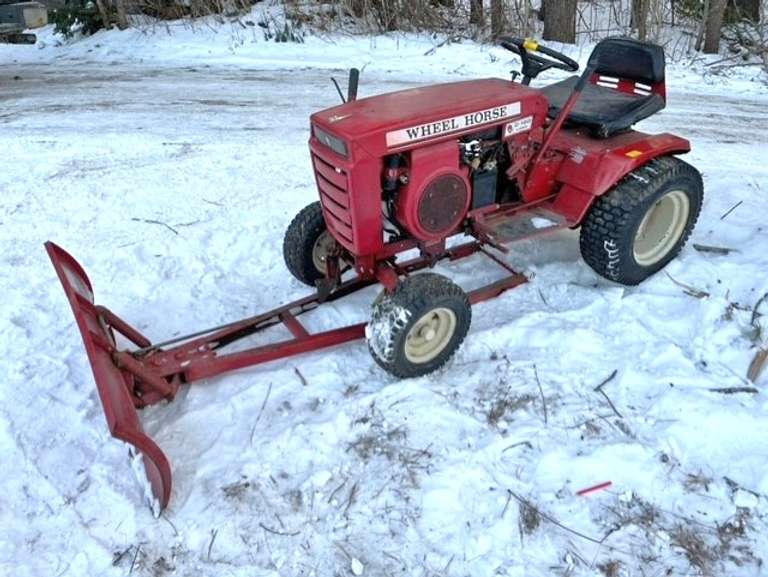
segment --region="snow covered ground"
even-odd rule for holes
[[[753,386],[743,378],[755,352],[752,307],[768,289],[768,166],[763,158],[768,140],[768,91],[746,68],[721,77],[701,77],[697,70],[678,65],[668,68],[669,106],[641,128],[679,133],[694,142],[688,160],[704,173],[706,198],[700,222],[681,258],[639,288],[625,289],[598,278],[578,257],[578,231],[515,245],[508,260],[536,280],[476,309],[468,341],[445,369],[426,378],[398,381],[381,372],[361,343],[257,367],[182,390],[175,403],[143,412],[144,424],[172,461],[175,483],[171,507],[154,519],[128,462],[126,447],[109,437],[79,335],[41,244],[51,238],[80,258],[94,283],[97,298],[156,340],[238,318],[306,294],[282,264],[282,233],[295,212],[315,198],[307,146],[309,113],[337,102],[328,70],[369,62],[362,79],[362,95],[475,75],[504,76],[511,66],[502,50],[468,44],[443,46],[427,56],[429,42],[406,37],[369,40],[342,38],[287,45],[233,41],[235,33],[182,29],[173,33],[111,32],[59,48],[48,33],[44,48],[0,46],[0,237],[3,261],[0,348],[0,446],[4,470],[0,482],[0,575],[316,575],[425,576],[638,575],[760,575],[768,552],[768,434],[767,374],[754,384],[759,393],[723,394],[712,389]],[[311,328],[366,320],[375,289],[312,313]],[[440,269],[468,288],[495,277],[495,266],[478,259]],[[696,251],[691,243],[736,249],[726,256]],[[580,497],[577,490],[609,480],[611,487]],[[707,294],[692,297],[671,278]],[[603,389],[607,398],[594,389],[617,371]]]

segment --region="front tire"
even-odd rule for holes
[[[628,174],[618,185],[595,201],[581,226],[580,247],[582,256],[587,264],[603,277],[624,285],[636,285],[661,269],[679,253],[693,230],[701,209],[703,197],[703,186],[700,173],[692,166],[675,157],[662,157],[653,160]]]
[[[287,228],[284,238],[283,249],[285,263],[288,269],[295,278],[305,284],[314,287],[317,281],[325,278],[326,272],[325,261],[328,253],[335,245],[335,241],[327,229],[320,202],[316,201],[307,206],[299,212]]]
[[[465,292],[450,280],[436,273],[423,273],[403,279],[390,295],[384,290],[374,303],[372,317],[366,329],[366,334],[370,352],[377,363],[388,372],[400,378],[416,377],[431,373],[444,365],[453,355],[465,338],[471,322],[471,306]]]

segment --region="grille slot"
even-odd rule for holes
[[[347,245],[347,248],[352,249],[354,239],[350,209],[347,175],[345,171],[337,168],[332,164],[316,154],[313,154],[313,165],[315,169],[317,185],[320,195],[320,199],[328,225],[339,241]]]

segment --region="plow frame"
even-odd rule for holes
[[[517,272],[486,248],[481,240],[475,240],[451,248],[439,255],[426,255],[401,263],[392,263],[379,275],[367,277],[359,276],[340,283],[332,290],[322,290],[259,315],[154,344],[144,335],[106,307],[95,304],[93,289],[87,274],[77,261],[62,248],[48,240],[45,246],[71,307],[81,334],[110,432],[115,437],[131,445],[143,458],[144,467],[154,496],[162,509],[166,508],[171,497],[172,475],[169,461],[158,445],[143,431],[137,410],[160,402],[173,400],[180,386],[235,370],[361,339],[365,336],[365,322],[311,334],[297,318],[327,302],[332,302],[380,282],[386,287],[391,284],[391,277],[404,276],[431,266],[442,260],[456,261],[480,252],[503,268],[505,276],[497,281],[468,292],[470,303],[474,304],[494,298],[507,290],[527,282],[527,277]],[[233,352],[222,351],[227,346],[281,323],[289,330],[293,338]],[[119,349],[116,333],[136,347],[131,350]]]

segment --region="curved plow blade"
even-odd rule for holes
[[[143,457],[144,467],[154,495],[163,509],[167,506],[170,498],[172,483],[171,469],[167,458],[155,442],[144,433],[136,410],[145,404],[135,393],[135,376],[120,368],[114,359],[119,358],[112,328],[119,320],[106,309],[95,305],[91,283],[83,269],[75,259],[60,247],[49,241],[45,246],[69,301],[85,346],[109,429],[113,436],[133,446]],[[150,342],[124,323],[120,332],[128,332],[128,337],[140,346],[149,346]]]

